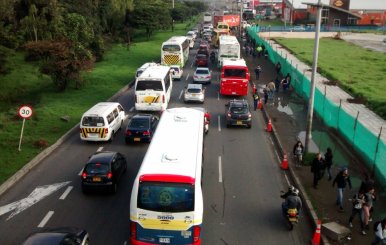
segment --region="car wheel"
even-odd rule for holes
[[[250,129],[252,125],[250,123],[249,125],[248,123],[247,128]]]
[[[117,183],[113,183],[113,185],[111,187],[111,193],[114,194],[117,192]]]
[[[84,241],[84,245],[89,245],[89,239],[88,238]]]
[[[87,188],[83,185],[81,186],[82,192],[83,194],[87,194],[88,192]]]
[[[109,141],[110,142],[112,142],[113,141],[115,132],[113,131],[112,131]]]

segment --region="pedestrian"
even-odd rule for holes
[[[350,178],[347,167],[344,167],[336,176],[332,184],[333,188],[334,187],[336,182],[337,186],[337,194],[336,205],[340,206],[339,207],[339,211],[343,212],[344,211],[343,206],[343,193],[345,188],[348,182],[348,184],[350,189],[352,189],[351,181]]]
[[[263,49],[262,48],[259,44],[256,49],[257,54],[259,58],[261,57]]]
[[[324,164],[323,159],[321,155],[321,153],[317,153],[317,154],[312,163],[311,167],[311,171],[313,174],[313,186],[316,190],[317,189],[317,185],[319,180],[320,180],[322,173],[322,172],[324,169]]]
[[[382,245],[385,245],[386,243],[386,218],[385,218],[380,221],[377,221],[374,225],[374,226],[375,237],[371,244],[372,245],[376,245],[380,243],[380,241]]]
[[[249,52],[250,55],[253,55],[254,51],[253,47],[254,46],[250,47]]]
[[[275,84],[273,80],[272,80],[267,84],[268,94],[269,99],[273,99],[274,92],[276,89]]]
[[[302,158],[304,151],[304,147],[301,141],[299,139],[294,146],[293,149],[293,155],[295,158],[296,162],[296,166],[300,166],[300,165],[302,162]]]
[[[376,198],[375,197],[375,193],[374,195],[375,190],[373,189],[369,189],[365,194],[365,202],[363,206],[363,210],[364,224],[367,229],[369,225],[370,213],[370,211],[373,206],[373,202],[374,202]]]
[[[248,55],[250,51],[250,47],[247,45],[245,49],[246,56],[248,56]]]
[[[259,77],[262,70],[261,66],[258,64],[255,69],[254,72],[255,70],[256,80],[259,80]]]
[[[266,86],[263,90],[264,96],[264,104],[267,104],[268,98],[268,91]]]
[[[364,223],[362,218],[362,214],[363,208],[362,210],[363,205],[365,202],[365,198],[364,193],[360,192],[357,193],[357,194],[353,196],[352,201],[353,206],[351,216],[350,214],[349,223],[350,228],[353,228],[353,226],[352,222],[355,216],[358,215],[361,229],[361,233],[364,235],[366,235],[366,233],[364,229],[365,228]]]
[[[275,82],[276,92],[278,93],[280,88],[280,84],[281,82],[278,75],[277,77],[276,75]]]
[[[332,161],[333,157],[333,156],[331,148],[328,147],[326,152],[324,156],[324,159],[327,171],[328,176],[328,180],[329,182],[332,178],[331,171],[331,167],[333,163]],[[363,191],[362,193],[364,193]]]
[[[283,91],[287,91],[285,90],[289,89],[291,81],[291,77],[289,73],[288,73],[284,80],[282,85],[283,89]]]
[[[259,97],[257,93],[254,93],[253,97],[254,107],[254,111],[258,110],[257,109],[258,104],[259,100]]]
[[[366,193],[370,190],[375,188],[375,182],[374,180],[370,178],[369,174],[365,173],[365,178],[361,183],[361,187],[360,185],[359,191],[364,192],[362,193]]]
[[[275,67],[277,74],[280,74],[281,66],[280,62],[277,62],[275,66]]]

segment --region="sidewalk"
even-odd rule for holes
[[[307,102],[292,91],[284,91],[280,90],[264,107],[265,111],[271,119],[275,131],[282,146],[282,150],[289,153],[289,166],[296,179],[300,181],[301,185],[300,189],[305,191],[309,199],[318,218],[324,223],[330,222],[334,221],[348,227],[348,220],[351,213],[352,205],[347,199],[352,197],[358,190],[365,173],[369,172],[365,166],[358,161],[359,158],[353,154],[350,147],[346,147],[344,142],[334,132],[330,132],[314,114],[313,133],[313,141],[315,150],[324,153],[327,147],[332,147],[334,158],[332,170],[333,179],[341,166],[348,166],[353,186],[352,190],[346,189],[344,195],[344,213],[339,212],[335,204],[336,196],[336,186],[332,188],[332,181],[328,181],[326,176],[320,181],[316,190],[312,188],[312,183],[313,177],[309,166],[295,167],[291,157],[292,148],[298,138],[301,138],[304,144],[305,130],[306,126]],[[262,95],[262,90],[269,81],[276,79],[276,73],[274,65],[268,60],[248,55],[247,57],[242,50],[242,55],[247,62],[251,75],[251,82],[254,82],[258,88],[258,90]],[[360,229],[358,217],[354,217],[351,240],[345,240],[344,244],[352,244],[359,245],[370,244],[374,237],[374,233],[372,227],[373,222],[368,225],[370,227],[365,236],[360,233]],[[384,193],[378,193],[378,199],[375,203],[374,209],[373,220],[377,220],[382,217],[386,217],[386,205]],[[257,64],[262,65],[262,72],[257,82],[253,70]]]

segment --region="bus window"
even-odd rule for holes
[[[162,50],[165,51],[180,51],[180,46],[178,45],[163,45]]]

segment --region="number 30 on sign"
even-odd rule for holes
[[[25,105],[20,107],[18,113],[21,118],[26,119],[30,118],[32,115],[33,114],[32,107]]]

